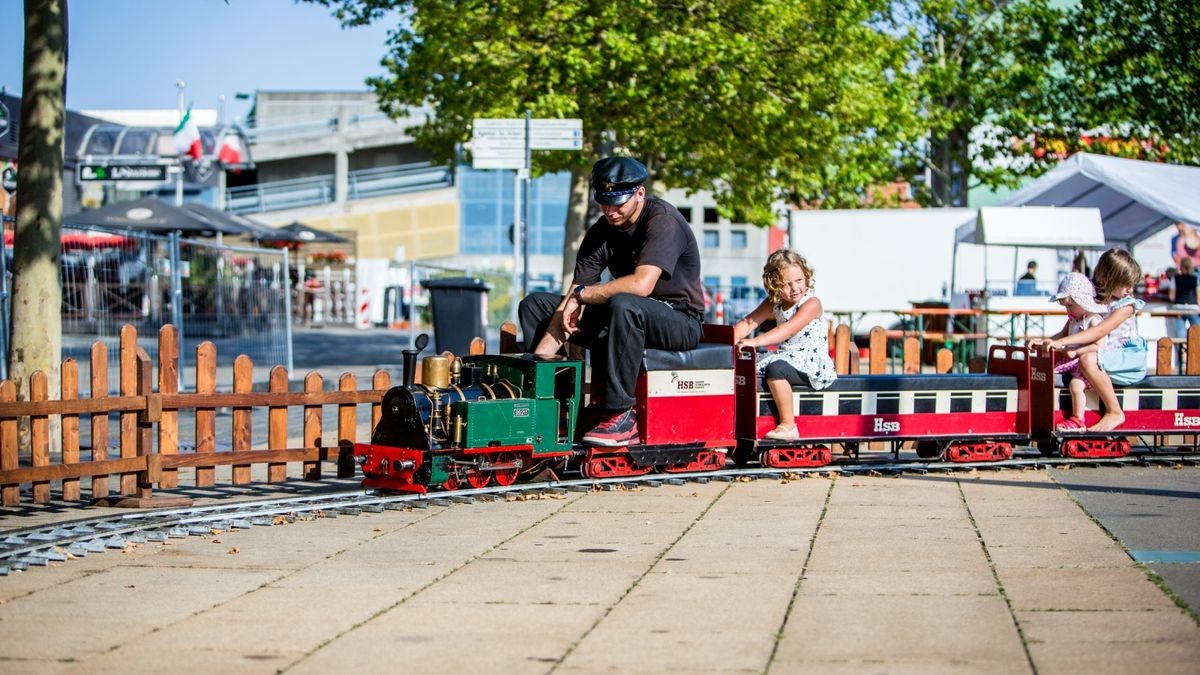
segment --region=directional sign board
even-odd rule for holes
[[[115,164],[93,163],[80,163],[77,170],[78,182],[82,183],[95,182],[135,181],[164,182],[168,179],[168,166],[164,164]]]
[[[525,168],[525,130],[526,120],[521,118],[482,119],[478,118],[474,120],[472,139],[473,165],[475,169],[516,169]],[[582,119],[530,119],[530,149],[545,150],[582,150]]]

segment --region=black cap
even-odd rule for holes
[[[616,206],[626,203],[649,176],[645,166],[637,160],[626,157],[608,157],[600,160],[593,165],[591,180],[595,200],[600,204],[608,206]]]

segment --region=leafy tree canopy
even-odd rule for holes
[[[451,3],[434,0],[312,0],[328,6],[347,25],[400,17],[390,36],[386,75],[369,81],[388,113],[419,105],[432,105],[434,121],[415,131],[417,141],[443,159],[453,158],[456,145],[468,141],[474,117],[517,117],[528,108],[534,117],[582,117],[586,136],[584,153],[547,152],[534,155],[539,171],[589,166],[612,139],[614,151],[643,158],[657,180],[670,187],[714,190],[724,214],[763,225],[779,219],[771,209],[778,199],[829,206],[857,206],[867,184],[895,178],[895,148],[920,136],[918,111],[912,107],[914,79],[907,68],[910,36],[887,29],[884,0],[632,0],[620,4],[593,1],[473,0]]]

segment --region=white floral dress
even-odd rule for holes
[[[777,351],[763,356],[758,362],[757,366],[760,373],[771,363],[781,360],[787,363],[806,376],[814,389],[819,390],[828,387],[837,377],[834,364],[829,354],[828,336],[825,321],[818,316],[790,338],[779,344]],[[781,325],[793,317],[800,306],[814,296],[811,292],[801,297],[793,306],[785,310],[778,303],[774,305],[774,317],[777,324]]]

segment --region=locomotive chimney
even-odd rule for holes
[[[414,340],[414,347],[402,350],[403,367],[402,378],[402,382],[403,386],[408,387],[414,383],[417,357],[422,350],[427,346],[429,338],[427,334],[422,333]]]

